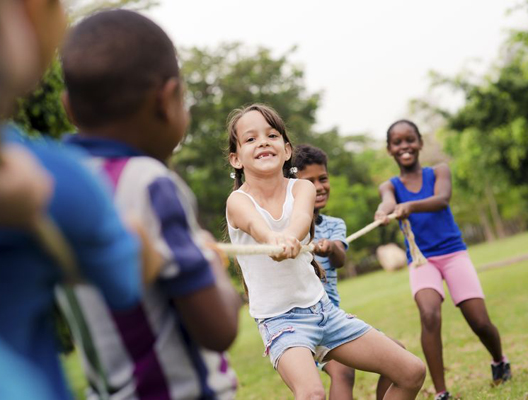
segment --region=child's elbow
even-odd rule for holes
[[[439,200],[439,209],[444,209],[448,207],[449,207],[450,199],[450,198],[446,196],[442,196]]]

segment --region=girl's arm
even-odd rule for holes
[[[282,232],[286,235],[290,235],[296,238],[300,241],[304,239],[309,232],[313,220],[316,192],[315,186],[309,180],[300,179],[295,182],[292,192],[294,199],[294,204],[289,226]]]
[[[250,235],[259,243],[268,243],[272,240],[273,232],[259,213],[250,199],[246,195],[239,193],[232,193],[227,200],[227,214],[230,224],[235,228],[240,229]]]
[[[383,225],[389,224],[390,220],[386,217],[394,211],[397,205],[394,191],[394,187],[391,181],[386,181],[379,186],[379,193],[382,201],[379,205],[374,217],[375,220],[381,220]]]
[[[300,241],[308,234],[313,216],[313,212],[315,201],[315,188],[311,182],[303,180],[298,180],[293,187],[294,203],[290,225],[282,232],[275,232],[271,230],[248,197],[239,193],[232,193],[228,199],[227,204],[227,212],[229,220],[233,227],[240,229],[254,238],[257,242],[278,245],[283,247],[284,251],[280,254],[271,257],[276,261],[281,261],[288,258],[295,258],[299,253],[301,249]]]
[[[396,206],[395,211],[398,219],[407,218],[411,213],[428,212],[438,211],[449,206],[449,202],[451,197],[451,177],[450,170],[447,164],[440,164],[434,168],[435,178],[436,176],[434,191],[434,195],[426,199],[401,203]]]

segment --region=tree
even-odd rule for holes
[[[55,59],[43,78],[38,88],[26,98],[18,100],[18,110],[14,120],[23,127],[25,131],[31,134],[43,134],[58,138],[66,132],[72,132],[76,129],[69,121],[61,102],[61,94],[64,88],[64,83],[62,75],[62,70],[58,59]]]
[[[295,49],[290,50],[282,55],[274,56],[268,48],[249,49],[238,43],[222,45],[215,49],[188,48],[180,53],[183,61],[182,73],[187,86],[187,100],[190,107],[191,121],[184,144],[174,158],[178,171],[190,185],[198,198],[202,223],[217,236],[221,235],[225,221],[225,201],[234,183],[229,176],[231,170],[227,162],[227,145],[226,118],[233,109],[256,102],[268,104],[275,108],[284,120],[294,143],[309,142],[314,135],[312,129],[320,97],[318,93],[308,93],[305,87],[302,69],[291,62],[289,58]]]
[[[463,93],[466,103],[456,111],[451,112],[427,101],[414,101],[412,105],[422,111],[426,110],[431,116],[442,118],[446,126],[438,130],[443,139],[446,151],[451,157],[455,190],[465,193],[463,202],[470,202],[474,206],[470,210],[461,203],[456,206],[463,217],[476,213],[488,239],[505,235],[504,216],[513,217],[512,210],[520,210],[527,205],[527,201],[512,193],[525,192],[528,188],[528,96],[528,32],[514,31],[503,47],[500,59],[484,77],[476,77],[466,71],[454,77],[446,77],[436,73],[431,74],[433,87],[450,88]],[[525,212],[514,217],[528,223]]]

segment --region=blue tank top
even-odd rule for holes
[[[412,213],[409,218],[417,245],[426,258],[434,256],[449,254],[457,251],[466,250],[466,246],[462,239],[461,233],[454,220],[450,207],[449,206],[441,210],[433,212]],[[402,203],[425,199],[434,195],[435,176],[433,168],[428,167],[422,168],[422,188],[417,192],[410,192],[401,181],[399,177],[393,177],[390,180],[394,187],[396,199],[397,203]],[[407,241],[405,241],[407,249],[407,256],[409,264],[412,261]]]

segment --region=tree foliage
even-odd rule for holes
[[[273,56],[268,48],[249,49],[237,43],[223,45],[215,49],[207,49],[193,48],[182,51],[181,56],[183,66],[182,71],[187,87],[187,99],[190,107],[191,121],[185,141],[181,149],[174,157],[178,170],[195,192],[199,201],[202,222],[218,235],[221,231],[224,223],[225,201],[233,185],[227,160],[227,143],[226,118],[233,109],[256,102],[272,105],[284,119],[294,142],[307,141],[313,136],[312,127],[315,121],[315,113],[319,104],[319,93],[309,94],[305,88],[302,69],[288,60],[294,48],[282,55]]]
[[[525,226],[528,219],[514,212],[528,205],[520,194],[528,191],[528,104],[528,31],[513,31],[501,50],[499,60],[482,78],[465,71],[453,77],[442,76],[436,72],[431,74],[433,87],[447,87],[463,93],[465,102],[458,110],[452,112],[425,101],[415,101],[413,105],[429,111],[431,116],[440,116],[446,124],[437,132],[444,142],[444,150],[450,155],[453,172],[454,190],[464,194],[459,203],[455,203],[457,219],[480,224],[488,231],[487,238],[504,235],[503,219],[520,219]]]
[[[225,222],[225,202],[233,184],[227,159],[226,118],[232,110],[255,102],[266,103],[275,108],[284,119],[294,144],[309,143],[322,148],[328,155],[328,170],[331,175],[332,193],[326,213],[345,219],[350,233],[370,223],[378,203],[377,185],[398,173],[397,167],[381,145],[366,134],[344,135],[336,128],[319,133],[314,127],[321,98],[320,93],[307,91],[303,68],[291,61],[295,47],[279,55],[264,47],[247,47],[240,43],[226,43],[214,48],[195,47],[181,50],[179,57],[182,65],[182,75],[187,87],[187,103],[192,117],[185,141],[173,157],[174,166],[190,185],[199,200],[201,223],[221,240]],[[427,115],[426,128],[435,132],[449,158],[453,174],[453,198],[451,204],[457,220],[463,226],[479,227],[490,238],[499,235],[503,221],[513,221],[520,227],[527,225],[528,169],[528,32],[518,31],[512,33],[504,48],[499,62],[483,78],[463,72],[451,78],[432,72],[431,77],[434,87],[449,87],[463,93],[466,102],[455,113],[423,99],[413,101],[414,107]],[[74,129],[67,119],[59,99],[63,84],[59,61],[55,61],[43,79],[41,87],[20,103],[16,120],[31,132],[41,132],[57,137]],[[356,260],[373,253],[378,244],[401,240],[397,225],[391,224],[360,239],[353,244],[350,254]],[[89,7],[116,6],[126,3],[130,7],[145,7],[154,3],[147,0],[111,0],[92,3]],[[87,13],[82,2],[78,2],[76,12]],[[434,148],[434,159],[443,159]],[[426,136],[426,147],[430,148],[430,136]]]
[[[64,86],[61,67],[59,61],[55,59],[43,78],[38,88],[26,98],[18,100],[18,109],[14,119],[19,124],[30,134],[43,134],[58,138],[66,132],[71,132],[75,129],[68,119],[61,102],[61,96]]]

